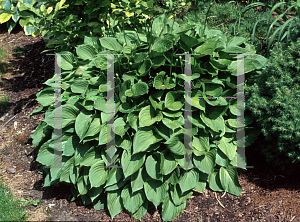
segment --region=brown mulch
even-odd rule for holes
[[[70,203],[71,196],[69,187],[65,185],[55,185],[49,188],[43,188],[43,176],[37,172],[40,166],[35,160],[38,148],[31,148],[31,140],[29,136],[40,122],[44,115],[39,115],[29,118],[25,117],[40,106],[35,100],[35,94],[45,86],[41,84],[54,75],[54,57],[39,53],[46,48],[41,36],[36,37],[26,36],[23,31],[16,31],[11,34],[5,33],[0,34],[0,46],[6,48],[12,56],[6,61],[7,65],[6,74],[2,76],[2,85],[0,85],[0,94],[9,95],[9,106],[0,108],[0,118],[4,116],[0,123],[0,129],[11,117],[15,116],[0,132],[0,171],[2,179],[17,197],[37,199],[41,200],[37,207],[27,206],[30,221],[111,221],[107,210],[96,211],[92,208],[83,206],[80,200]],[[202,194],[195,193],[187,202],[186,208],[174,221],[261,221],[300,221],[300,188],[299,177],[290,177],[279,175],[265,163],[262,157],[258,154],[260,146],[260,137],[254,144],[246,149],[246,155],[249,166],[254,166],[246,171],[239,170],[239,181],[242,187],[242,196],[237,197],[227,193],[216,193],[208,189]],[[161,210],[155,210],[151,205],[141,221],[161,221]],[[138,221],[124,212],[115,217],[114,221]],[[13,51],[14,47],[24,47],[33,46],[22,54],[18,54]],[[16,173],[12,174],[7,172],[7,167],[12,167],[16,169]]]

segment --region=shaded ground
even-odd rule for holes
[[[43,88],[42,83],[54,75],[54,57],[39,53],[46,49],[41,36],[37,37],[26,36],[23,31],[16,32],[9,35],[6,33],[0,34],[0,46],[5,47],[12,56],[7,62],[6,74],[1,77],[0,94],[5,94],[10,97],[8,107],[0,106],[0,129],[10,118],[14,117],[0,132],[0,172],[3,180],[17,197],[40,199],[40,203],[37,207],[27,206],[30,221],[45,221],[49,220],[58,221],[111,221],[106,210],[96,211],[92,208],[84,207],[80,200],[70,203],[72,197],[69,187],[65,185],[56,185],[49,188],[43,188],[43,178],[38,172],[39,164],[34,161],[38,150],[30,147],[31,143],[29,136],[42,119],[43,115],[34,116],[30,118],[25,117],[40,106],[34,101],[35,94]],[[300,221],[300,185],[299,177],[290,177],[279,175],[273,170],[269,168],[259,154],[260,137],[252,146],[246,149],[246,154],[249,166],[255,166],[245,171],[239,171],[239,181],[243,189],[241,196],[237,197],[227,193],[216,193],[207,189],[203,194],[195,193],[187,202],[187,207],[174,221],[276,221]],[[150,206],[142,221],[162,221],[160,215],[161,211]],[[123,212],[115,217],[114,221],[138,221]],[[26,51],[17,54],[11,50],[15,47],[22,47],[28,46]],[[16,169],[16,173],[7,173],[8,166]]]

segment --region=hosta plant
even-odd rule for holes
[[[108,208],[112,218],[123,210],[140,220],[147,210],[149,203],[161,208],[163,221],[169,221],[176,217],[186,206],[186,201],[195,191],[203,192],[206,187],[216,191],[224,191],[239,196],[242,188],[239,184],[236,166],[237,159],[236,146],[236,130],[237,100],[223,98],[236,95],[237,57],[228,53],[253,53],[253,57],[245,56],[245,72],[249,75],[257,74],[266,62],[265,58],[256,54],[252,46],[247,43],[245,38],[237,37],[227,39],[226,35],[219,31],[206,29],[201,23],[181,26],[164,14],[152,21],[152,25],[141,33],[125,30],[112,37],[85,37],[83,44],[76,47],[76,55],[70,52],[62,52],[61,58],[62,78],[61,87],[62,91],[62,141],[61,148],[54,145],[54,138],[58,138],[54,131],[54,114],[60,107],[54,107],[54,77],[45,82],[49,87],[37,93],[37,100],[42,106],[30,115],[45,113],[45,117],[32,135],[34,147],[41,145],[37,159],[43,166],[45,176],[44,187],[60,182],[71,183],[74,199],[80,196],[85,205],[92,203],[96,209]],[[115,112],[114,116],[115,136],[115,152],[106,154],[106,146],[113,138],[107,138],[108,120],[106,95],[112,83],[107,83],[107,70],[111,65],[107,63],[106,54],[116,54],[114,60],[115,86],[114,92]],[[192,122],[191,165],[188,169],[184,164],[184,134],[185,130],[184,111],[185,101],[192,105]],[[191,63],[193,71],[192,78],[192,101],[185,100],[184,81],[184,57],[175,54],[193,53]],[[250,145],[257,132],[246,127],[246,146]],[[108,164],[108,158],[113,158],[116,168]],[[53,167],[61,157],[62,167]],[[62,153],[62,157],[55,155],[55,151]],[[246,126],[250,121],[246,115]]]

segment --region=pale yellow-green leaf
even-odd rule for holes
[[[6,22],[13,16],[10,14],[6,13],[2,13],[0,16],[0,22],[1,24]]]

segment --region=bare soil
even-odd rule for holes
[[[10,118],[14,117],[0,132],[0,173],[3,180],[13,192],[16,197],[37,199],[41,200],[37,207],[30,205],[27,209],[30,221],[111,221],[107,210],[95,211],[91,206],[85,207],[80,200],[70,202],[72,197],[69,186],[63,184],[55,185],[48,188],[43,188],[43,176],[37,172],[40,166],[35,160],[39,148],[31,148],[31,141],[29,137],[43,118],[44,114],[26,118],[30,113],[40,106],[34,99],[37,92],[44,88],[43,83],[54,75],[54,56],[39,53],[46,48],[41,36],[36,37],[26,36],[21,29],[16,29],[13,34],[4,33],[0,34],[0,46],[6,48],[10,56],[6,63],[6,72],[2,77],[0,84],[0,94],[9,95],[8,106],[0,106],[0,129]],[[246,156],[248,160],[248,166],[254,166],[246,170],[239,170],[239,181],[242,187],[242,193],[240,197],[225,193],[217,193],[208,189],[202,194],[195,193],[187,202],[186,208],[174,221],[232,221],[300,221],[300,185],[299,175],[289,176],[279,175],[276,170],[269,167],[259,153],[262,138],[260,136],[255,143],[246,149]],[[161,221],[161,210],[157,210],[151,204],[147,213],[141,221]],[[115,217],[114,221],[138,221],[129,216],[125,211]],[[22,54],[13,52],[14,47],[27,48]],[[7,173],[8,166],[16,169],[16,173]]]

